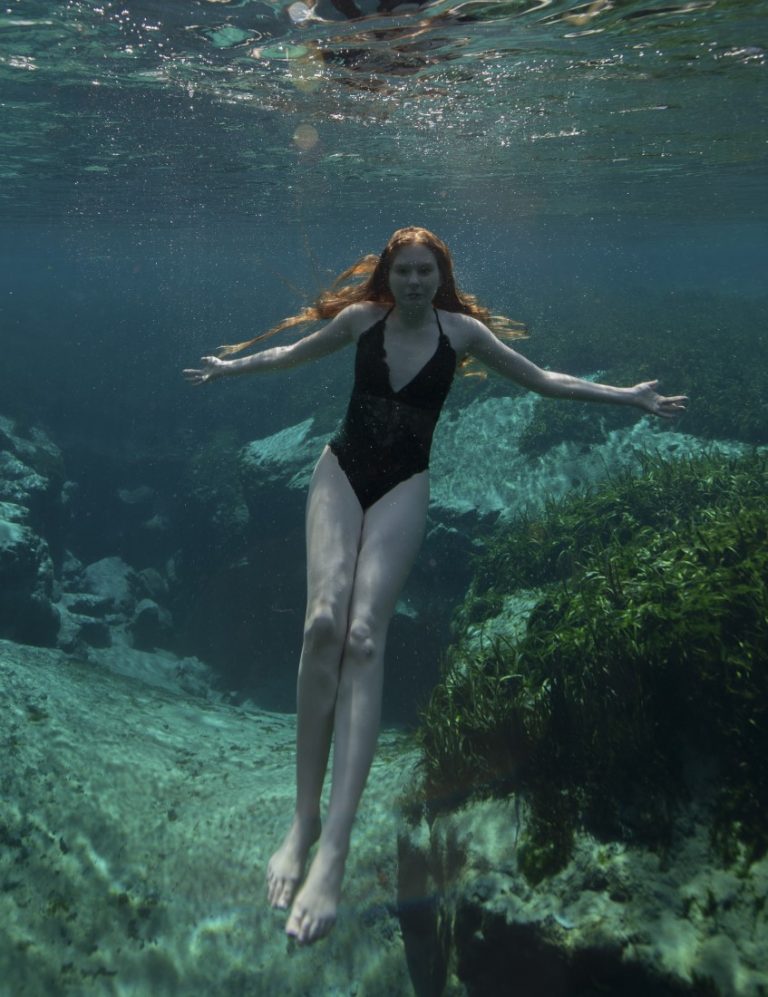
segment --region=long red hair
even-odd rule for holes
[[[221,346],[217,352],[220,357],[239,352],[287,328],[319,321],[329,321],[350,304],[364,302],[380,302],[384,304],[394,304],[389,285],[389,273],[394,257],[400,249],[415,244],[422,245],[431,250],[437,261],[441,282],[433,301],[434,306],[446,311],[462,313],[480,320],[502,339],[520,338],[526,335],[525,326],[502,315],[494,315],[472,295],[461,291],[456,284],[451,254],[446,244],[437,236],[425,228],[410,226],[395,231],[379,256],[368,254],[340,274],[329,288],[320,293],[314,303],[257,336],[241,343]]]

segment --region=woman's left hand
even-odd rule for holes
[[[228,361],[223,361],[217,357],[213,356],[206,356],[201,358],[201,363],[204,365],[202,369],[185,369],[181,372],[187,382],[194,385],[201,385],[224,376],[232,365]]]
[[[636,405],[649,413],[665,419],[673,419],[685,412],[685,404],[688,400],[687,396],[662,396],[655,390],[659,382],[655,380],[638,384],[633,387]]]

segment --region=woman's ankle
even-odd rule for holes
[[[303,814],[297,811],[294,815],[292,825],[292,829],[301,834],[315,838],[319,837],[321,829],[321,818],[319,813]]]

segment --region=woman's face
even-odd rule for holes
[[[414,244],[399,249],[393,258],[389,273],[389,288],[397,305],[411,308],[431,304],[441,284],[441,278],[437,259],[434,253],[424,245]]]

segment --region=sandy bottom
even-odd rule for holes
[[[0,995],[118,994],[159,995],[412,995],[398,923],[392,911],[395,899],[396,798],[410,777],[416,752],[398,732],[384,732],[356,826],[339,920],[331,937],[308,949],[297,948],[282,933],[286,914],[271,911],[265,904],[264,869],[290,818],[293,804],[294,718],[189,698],[64,658],[59,652],[0,642]]]

